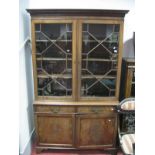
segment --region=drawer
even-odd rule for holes
[[[90,107],[86,106],[88,107],[78,107],[77,112],[80,113],[114,113],[115,109],[116,108],[112,106],[108,107],[110,106],[88,106]]]
[[[35,106],[34,108],[35,112],[38,112],[45,113],[43,112],[48,113],[46,112],[55,114],[59,113],[57,114],[63,113],[61,114],[66,113],[74,113],[75,112],[75,108],[74,107],[62,106]]]

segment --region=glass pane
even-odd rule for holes
[[[72,80],[70,79],[64,79],[58,78],[57,80],[53,80],[50,78],[38,78],[38,94],[41,96],[62,96],[71,95],[72,90],[71,89]]]
[[[88,79],[88,77],[82,79],[82,83],[81,94],[84,96],[99,96],[97,97],[107,96],[112,95],[110,96],[114,95],[115,91],[115,79],[103,79],[97,80],[97,79],[92,77],[91,79],[90,75]]]
[[[72,94],[72,24],[36,24],[35,27],[36,52],[36,56],[37,60],[36,65],[37,65],[38,87],[38,95],[41,96],[71,96]]]
[[[85,96],[83,97],[90,96],[88,97],[94,96],[98,97],[115,96],[116,83],[117,71],[117,64],[119,41],[119,25],[109,24],[83,24],[82,29],[82,61],[81,76],[82,74],[81,81],[81,96]]]

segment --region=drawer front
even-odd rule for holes
[[[40,113],[51,113],[56,114],[59,113],[57,114],[70,113],[74,113],[75,112],[75,108],[74,107],[60,106],[36,106],[34,107],[35,111],[35,112]]]
[[[115,107],[113,106],[88,106],[90,107],[87,106],[85,107],[78,107],[77,112],[80,113],[114,113],[115,111]]]

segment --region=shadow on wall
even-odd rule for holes
[[[31,56],[32,58],[31,49],[31,45],[30,41],[26,41],[28,42],[25,45],[25,63],[26,77],[27,89],[28,105],[27,109],[29,125],[29,131],[32,131],[34,127],[33,111],[33,102],[34,98],[33,93],[33,83],[32,68],[32,60]]]
[[[27,112],[28,124],[29,133],[30,137],[30,141],[28,143],[26,147],[23,155],[25,155],[30,154],[30,153],[32,149],[32,145],[34,138],[34,124],[33,107],[33,102],[34,98],[33,91],[33,83],[32,66],[32,61],[31,44],[29,40],[28,40],[24,47],[25,61],[26,80],[27,90],[27,100],[28,102],[26,112]]]
[[[134,43],[134,39],[132,38],[128,40],[124,43],[123,53],[123,57],[125,57],[134,58],[135,56]]]
[[[33,87],[32,68],[32,61],[31,56],[32,58],[31,50],[31,46],[27,41],[26,44],[21,48],[19,52],[20,54],[20,88],[21,86],[20,95],[20,134],[19,132],[20,138],[20,155],[30,155],[31,151],[32,141],[34,137],[33,130],[34,132],[33,106],[34,95],[33,94]]]

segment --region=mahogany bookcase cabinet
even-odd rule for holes
[[[125,14],[129,11],[125,10],[67,10],[35,9],[27,9],[31,16],[32,28],[32,51],[34,83],[34,91],[35,95],[34,108],[36,135],[36,149],[38,153],[43,149],[106,149],[115,148],[116,137],[117,133],[117,113],[114,111],[119,102],[119,92],[121,68],[123,41],[123,23]]]

